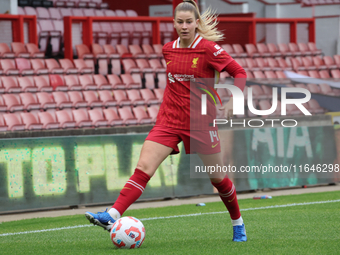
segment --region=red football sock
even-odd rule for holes
[[[136,168],[134,173],[127,182],[121,191],[116,201],[112,207],[113,208],[114,208],[122,215],[132,203],[136,201],[142,194],[147,184],[150,179],[150,176],[142,171]]]
[[[220,197],[227,208],[230,214],[232,220],[240,219],[241,215],[237,199],[235,186],[229,178],[225,178],[224,180],[219,183],[217,183],[211,182],[214,187],[218,190]]]

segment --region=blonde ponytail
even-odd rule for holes
[[[175,9],[175,18],[178,11],[190,11],[194,13],[195,17],[195,19],[199,19],[199,21],[197,31],[202,37],[210,41],[220,41],[224,39],[224,37],[223,33],[218,30],[216,26],[217,26],[218,22],[217,21],[217,16],[214,11],[212,11],[210,7],[201,15],[200,14],[198,7],[195,1],[191,0],[186,0],[182,3],[178,4],[176,8]]]

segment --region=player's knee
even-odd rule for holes
[[[215,183],[219,183],[223,181],[223,178],[210,178],[211,182]]]
[[[152,177],[155,171],[148,163],[142,160],[138,161],[136,168],[142,171],[147,174],[151,177]]]

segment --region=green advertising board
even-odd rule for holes
[[[0,212],[36,209],[43,208],[52,208],[94,204],[112,204],[118,196],[121,189],[132,174],[136,166],[146,133],[135,134],[120,134],[19,138],[2,139],[0,150]],[[233,141],[224,146],[232,146],[231,155],[222,154],[232,160],[234,165],[238,168],[242,166],[254,166],[262,164],[283,165],[292,164],[296,165],[321,163],[326,164],[333,164],[336,157],[336,144],[333,126],[316,127],[278,128],[236,130],[227,131],[232,133]],[[172,197],[179,197],[214,193],[213,189],[208,178],[193,178],[190,173],[190,156],[185,154],[183,144],[180,145],[181,154],[169,156],[161,165],[156,173],[151,179],[140,199],[162,199]],[[320,183],[334,182],[334,176],[315,173],[307,173],[282,174],[236,173],[232,177],[238,191],[266,188],[273,188]],[[220,135],[226,132],[221,130]]]

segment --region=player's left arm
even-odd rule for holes
[[[222,70],[227,72],[231,75],[230,76],[234,77],[234,85],[241,89],[243,91],[245,87],[246,83],[246,80],[247,76],[245,70],[234,60],[228,64],[228,65]],[[228,102],[218,109],[224,111],[224,116],[226,116],[229,120],[233,115],[233,97],[231,96]]]
[[[246,84],[246,80],[247,76],[245,70],[222,48],[214,42],[210,42],[206,48],[207,58],[209,63],[211,67],[220,72],[225,71],[229,73],[234,79],[234,85],[243,91]],[[233,102],[233,97],[231,97],[229,101],[223,106],[219,109],[224,111],[224,115],[229,118],[232,116]]]

